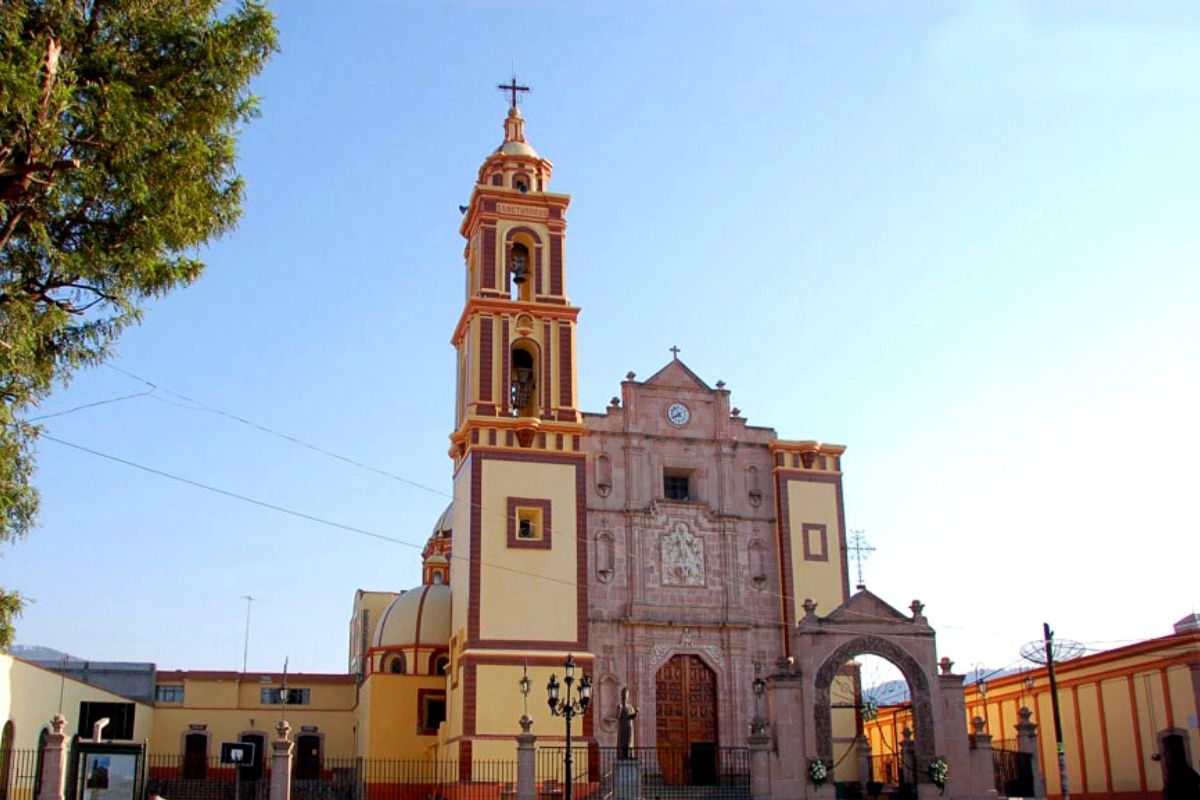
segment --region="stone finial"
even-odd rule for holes
[[[723,389],[726,384],[723,380],[718,380],[715,385],[718,390],[719,390]]]
[[[626,373],[625,379],[628,381],[633,381],[636,377],[636,372],[630,371]]]
[[[527,714],[523,714],[519,721],[520,726],[523,734],[529,734],[533,723],[532,718]]]
[[[986,723],[982,716],[975,716],[972,720],[972,726],[974,734],[981,734],[985,731]]]
[[[731,417],[740,417],[741,413],[740,408],[734,407],[731,411]]]
[[[620,408],[621,404],[621,399],[615,395],[610,402],[611,407],[616,408]]]
[[[57,714],[51,719],[51,724],[54,734],[62,735],[64,732],[65,726],[67,722],[66,718],[61,714]]]
[[[281,720],[275,727],[276,732],[281,740],[288,740],[290,735],[291,727],[289,723],[285,720]]]
[[[911,742],[913,735],[911,728],[906,725],[902,730],[902,738],[904,742]]]
[[[816,618],[816,611],[818,604],[811,598],[806,598],[802,605],[806,618]]]
[[[914,599],[910,605],[910,610],[912,611],[914,620],[922,617],[925,606],[920,600]]]
[[[777,674],[782,675],[789,675],[793,673],[795,662],[794,657],[790,656],[782,656],[777,659]]]
[[[954,663],[948,656],[943,656],[938,663],[942,675],[950,675]]]
[[[1018,731],[1027,730],[1031,731],[1037,727],[1036,724],[1031,721],[1032,713],[1029,708],[1022,706],[1017,712],[1019,721],[1016,726]]]

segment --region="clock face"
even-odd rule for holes
[[[687,423],[690,418],[690,413],[688,408],[681,403],[676,402],[670,405],[667,410],[667,416],[669,421],[677,426],[681,426]]]

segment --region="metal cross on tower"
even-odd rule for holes
[[[681,349],[676,346],[672,346],[672,347],[668,349],[672,352],[674,360],[678,360],[678,355]]]
[[[857,570],[857,589],[865,589],[865,584],[863,579],[862,566],[863,561],[868,558],[870,553],[874,552],[875,548],[869,544],[865,536],[865,532],[861,530],[856,530],[851,532],[848,548],[856,562]]]
[[[515,109],[518,105],[518,93],[531,91],[530,87],[519,85],[516,80],[514,75],[508,84],[503,84],[497,85],[497,89],[510,94],[510,107]]]

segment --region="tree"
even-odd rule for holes
[[[0,544],[24,536],[35,523],[39,498],[32,481],[37,427],[26,420],[29,411],[81,367],[101,363],[124,328],[139,321],[143,302],[195,281],[205,265],[195,256],[198,247],[230,230],[239,216],[243,185],[234,168],[237,128],[256,114],[256,101],[247,88],[275,49],[276,35],[271,15],[260,3],[247,1],[225,11],[223,0],[5,0],[0,5],[0,400]],[[12,618],[20,609],[19,598],[0,589],[0,648],[9,645]]]

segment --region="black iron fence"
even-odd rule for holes
[[[182,755],[146,755],[144,797],[156,796],[173,800],[268,800],[268,773],[261,762],[249,767],[238,767],[220,763],[218,758]]]
[[[40,776],[39,750],[12,750],[0,756],[0,796],[6,800],[31,800],[35,797]]]
[[[401,760],[323,759],[306,763],[294,762],[291,777],[291,800],[507,800],[516,796],[516,761],[475,761],[464,771],[457,760]],[[147,757],[145,798],[155,795],[172,800],[269,800],[270,765],[242,767],[239,775],[232,766],[220,764],[217,759],[199,759],[176,755],[152,755]]]
[[[1034,792],[1031,754],[1005,749],[993,749],[993,772],[995,789],[1001,796],[1020,797],[1032,797]]]
[[[747,748],[731,748],[712,745],[695,745],[685,749],[665,748],[633,748],[628,759],[619,759],[617,748],[582,747],[573,751],[572,800],[637,796],[667,800],[686,798],[706,798],[712,800],[746,800],[749,796],[749,756]],[[540,800],[556,800],[562,795],[565,778],[564,747],[544,747],[537,751],[537,771]]]

